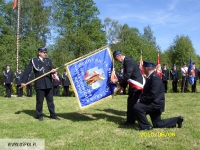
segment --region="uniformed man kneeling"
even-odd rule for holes
[[[46,99],[47,103],[50,114],[50,118],[58,120],[60,120],[57,116],[54,109],[55,109],[54,103],[53,100],[53,93],[52,76],[53,75],[49,74],[35,81],[36,99],[36,112],[38,120],[41,121],[43,120],[43,116],[42,112],[43,106],[44,96]],[[21,86],[24,87],[26,86],[25,82],[26,83],[31,72],[33,70],[35,77],[36,78],[48,72],[55,73],[57,69],[53,69],[52,61],[48,58],[47,57],[47,49],[44,47],[42,47],[38,49],[38,57],[36,58],[31,59],[28,66],[26,68],[23,75],[22,82]]]
[[[134,111],[138,121],[141,130],[148,130],[152,129],[152,127],[148,121],[146,115],[149,114],[154,128],[167,128],[174,127],[178,126],[178,128],[182,128],[182,123],[184,119],[182,116],[161,120],[161,115],[164,110],[165,100],[165,94],[164,96],[165,91],[161,78],[158,76],[154,70],[154,63],[147,61],[143,61],[143,64],[144,72],[146,75],[146,82],[143,89],[143,92],[137,102],[138,103],[134,105]]]

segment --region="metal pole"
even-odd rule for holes
[[[20,19],[20,0],[18,0],[18,11],[17,24],[17,29],[16,42],[16,66],[17,64],[16,69],[18,72],[18,60],[19,46],[19,33]]]

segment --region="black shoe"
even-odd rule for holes
[[[43,121],[43,117],[39,117],[38,119],[39,121]]]
[[[145,131],[152,130],[154,128],[150,126],[149,128],[141,129],[139,130]]]
[[[52,117],[50,116],[51,119],[60,120],[60,118],[56,117],[58,116]]]
[[[180,116],[176,118],[178,119],[177,120],[178,128],[181,128],[182,126],[182,122],[184,121],[184,117]]]

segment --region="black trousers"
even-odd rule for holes
[[[172,88],[173,92],[177,92],[177,81],[172,81]]]
[[[64,96],[69,96],[69,86],[63,86],[64,90]]]
[[[53,86],[53,96],[59,96],[60,94],[60,86]]]
[[[43,108],[43,104],[44,98],[46,98],[48,109],[50,113],[50,117],[54,117],[56,116],[55,111],[55,106],[53,100],[53,90],[52,88],[50,89],[36,89],[36,113],[38,118],[43,116],[42,112]]]
[[[192,86],[192,92],[196,92],[196,81],[194,81],[194,84]]]
[[[165,94],[166,93],[168,88],[167,84],[168,86],[168,81],[163,81],[164,86],[165,90]]]
[[[184,76],[182,76],[182,89],[181,87],[182,92],[185,92],[186,93],[188,89],[188,81],[186,77]],[[184,90],[183,88],[184,85]]]
[[[23,88],[18,88],[22,85],[18,85],[16,86],[17,90],[17,95],[18,97],[22,97],[23,95]]]
[[[6,97],[11,97],[12,89],[12,85],[10,84],[5,84],[6,90]]]
[[[127,101],[127,117],[126,122],[131,123],[135,123],[136,119],[136,117],[134,113],[134,109],[133,108],[136,103],[137,103],[137,99],[138,100],[141,93],[141,91],[136,90],[130,87],[129,88],[129,95]]]
[[[33,88],[32,84],[30,84],[26,86],[26,92],[28,97],[32,97],[32,86]]]
[[[161,120],[161,114],[160,110],[153,108],[152,105],[148,104],[139,103],[134,106],[134,111],[136,115],[137,119],[141,129],[147,129],[151,126],[148,120],[147,119],[146,114],[149,114],[154,128],[165,128],[176,127],[177,122],[178,118],[177,117]]]

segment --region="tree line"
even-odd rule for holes
[[[161,62],[167,64],[170,69],[175,62],[177,64],[177,68],[180,68],[183,62],[189,63],[190,55],[197,66],[200,64],[200,56],[197,55],[195,50],[189,37],[183,33],[176,35],[169,46],[166,50],[162,50],[156,40],[156,39],[150,26],[145,26],[142,33],[136,27],[131,27],[127,24],[120,25],[118,21],[108,17],[101,21],[98,16],[100,13],[93,0],[21,0],[19,47],[19,56],[18,63],[24,70],[30,59],[37,56],[37,50],[39,47],[46,46],[48,50],[49,56],[52,60],[55,67],[57,67],[63,64],[88,53],[105,45],[109,44],[112,51],[117,50],[121,50],[125,55],[133,57],[139,64],[141,52],[142,54],[143,60],[150,60],[156,63],[157,59],[158,49],[160,52]],[[1,51],[0,60],[0,67],[2,71],[5,70],[5,65],[10,63],[11,67],[14,72],[17,70],[16,65],[16,45],[17,9],[12,10],[13,0],[8,1],[0,0],[0,53]],[[4,91],[2,83],[0,88],[1,94]],[[120,64],[115,64],[117,70],[120,66]],[[4,74],[0,74],[1,80]],[[58,72],[63,73],[62,69]]]

